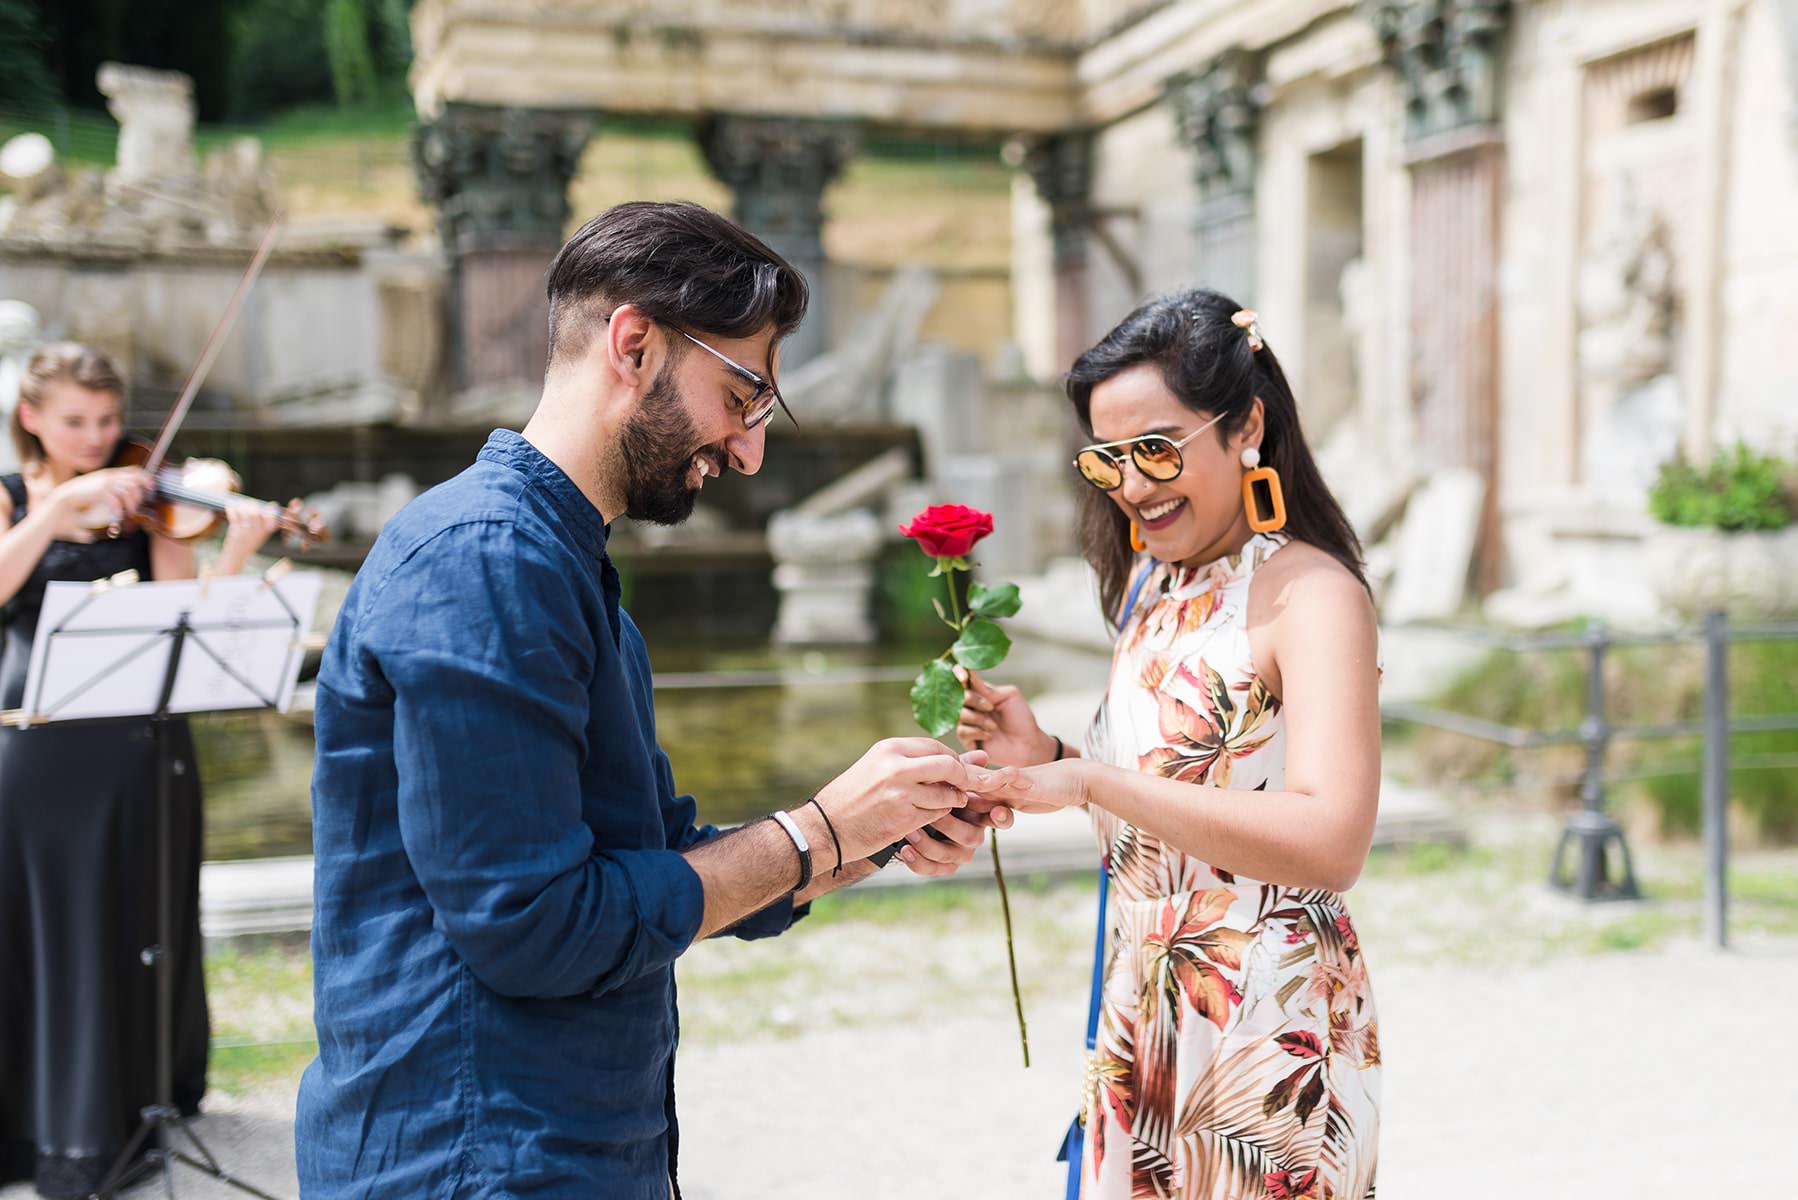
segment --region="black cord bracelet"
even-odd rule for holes
[[[1055,753],[1052,761],[1061,761],[1064,756],[1064,745],[1062,740],[1057,735],[1053,735],[1055,743]]]
[[[827,813],[814,796],[807,802],[817,807],[832,838],[836,853],[836,864],[830,873],[834,877],[839,874],[843,865],[843,858],[841,845],[833,825]]]

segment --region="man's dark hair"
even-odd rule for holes
[[[685,202],[630,202],[607,209],[583,225],[558,252],[548,271],[549,362],[583,353],[600,322],[621,304],[632,303],[654,319],[699,334],[743,339],[773,324],[776,342],[795,331],[805,314],[810,290],[801,273],[766,245],[728,219],[697,204]]]

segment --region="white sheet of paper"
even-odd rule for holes
[[[25,711],[53,720],[151,715],[157,707],[173,643],[167,632],[186,611],[190,626],[168,708],[173,714],[263,707],[270,701],[283,712],[291,700],[304,654],[300,643],[310,628],[322,581],[316,572],[291,572],[271,586],[256,576],[137,583],[96,593],[91,583],[52,582],[48,585],[32,650],[23,704]]]

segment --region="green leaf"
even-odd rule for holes
[[[913,715],[919,725],[932,736],[943,737],[954,730],[963,701],[964,689],[951,666],[939,659],[930,662],[914,682],[910,693]]]
[[[957,663],[972,670],[987,670],[1000,664],[1006,658],[1011,646],[1010,639],[999,626],[985,619],[975,619],[968,625],[952,648],[952,655]]]
[[[978,616],[995,619],[1001,619],[1013,616],[1022,608],[1018,585],[1008,583],[989,586],[976,581],[971,586],[969,593],[970,610]]]

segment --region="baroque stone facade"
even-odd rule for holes
[[[1249,7],[1172,3],[1143,25],[1101,37],[1078,56],[1080,127],[1092,140],[1089,210],[1105,213],[1121,250],[1144,265],[1141,287],[1089,246],[1079,301],[1057,297],[1057,312],[1084,311],[1082,332],[1056,331],[1058,347],[1089,345],[1148,291],[1200,282],[1249,295],[1301,401],[1308,430],[1352,511],[1389,515],[1392,490],[1439,472],[1473,471],[1485,491],[1474,583],[1559,595],[1564,610],[1645,611],[1634,550],[1656,535],[1645,505],[1645,482],[1671,451],[1702,457],[1737,439],[1789,454],[1797,450],[1798,294],[1798,7],[1775,0],[1668,0],[1626,5],[1593,0],[1273,0]],[[1066,351],[1035,366],[1047,375],[1066,367]]]
[[[1619,578],[1610,552],[1647,531],[1639,479],[1670,439],[1696,457],[1736,438],[1789,451],[1798,441],[1798,354],[1790,334],[1798,317],[1798,12],[1789,0],[1259,0],[1254,5],[1158,0],[890,6],[797,0],[712,10],[712,27],[671,19],[637,0],[557,4],[553,35],[527,0],[420,0],[413,10],[420,111],[433,116],[458,104],[625,111],[691,121],[743,219],[811,267],[823,189],[859,134],[1014,139],[1014,338],[1032,375],[1047,382],[1148,293],[1199,282],[1222,287],[1258,309],[1344,497],[1376,536],[1410,483],[1443,472],[1471,473],[1481,490],[1476,575],[1483,587],[1554,576],[1579,593],[1576,547],[1604,547],[1597,583]]]

